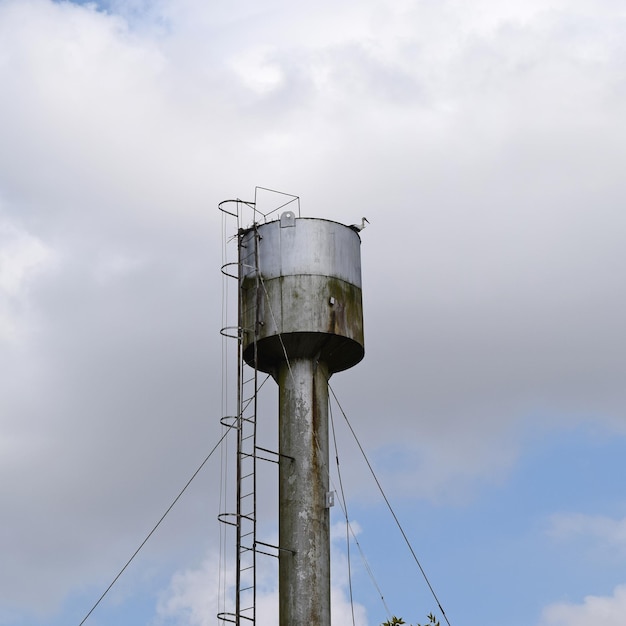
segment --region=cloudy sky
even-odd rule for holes
[[[0,0],[0,625],[65,626],[79,623],[222,435],[219,420],[230,395],[223,382],[222,241],[234,233],[216,208],[224,198],[253,199],[257,184],[300,196],[303,215],[353,223],[366,215],[372,224],[362,233],[366,358],[356,367],[331,382],[453,626],[622,626],[626,612],[626,290],[622,273],[626,260],[626,8],[616,0],[323,0],[307,5],[279,0],[105,0],[90,3],[46,0]],[[213,625],[232,568],[218,522],[230,466],[218,450],[86,624]],[[356,625],[377,626],[392,613],[420,622],[437,607],[336,408],[339,453],[350,517],[365,559],[351,546]],[[341,510],[334,507],[333,599],[336,623],[352,623]],[[265,624],[275,624],[276,592],[271,564],[264,566],[258,606]],[[265,391],[265,437],[271,443],[276,388],[271,381]],[[268,537],[274,532],[270,489],[262,497]]]

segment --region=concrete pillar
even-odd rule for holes
[[[327,496],[329,489],[328,460],[328,371],[326,364],[310,359],[294,359],[289,364],[283,363],[279,368],[279,451],[281,455],[279,475],[279,544],[281,548],[279,559],[280,626],[330,626],[330,526]]]

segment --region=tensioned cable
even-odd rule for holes
[[[328,383],[328,387],[331,391],[357,443],[392,514],[433,596],[447,623],[451,626],[439,601],[405,533],[401,526],[397,517],[384,493],[371,465],[368,460],[362,447],[340,404],[332,387]],[[343,501],[340,505],[346,519],[348,528],[359,550],[362,559],[373,583],[379,594],[387,613],[391,614],[383,596],[356,536],[349,522],[339,467],[338,459],[336,456],[341,493]],[[275,327],[285,360],[291,379],[295,381],[289,357],[271,305],[271,300],[263,276],[259,273],[258,278],[264,292],[270,315]],[[353,625],[355,620],[352,593],[349,554],[349,540],[348,543],[348,562],[351,605]],[[315,444],[320,451],[319,443],[316,438]],[[335,436],[334,425],[333,421],[333,436]],[[256,231],[256,222],[252,228]],[[337,449],[335,438],[335,451]]]
[[[387,612],[390,615],[389,609],[380,590],[354,531],[350,525],[344,493],[339,470],[339,461],[336,453],[337,465],[340,484],[340,490],[343,501],[340,505],[345,517],[348,528],[358,548],[363,561],[370,577],[381,598]],[[267,304],[272,321],[278,331],[278,326],[271,304],[271,300],[263,276],[259,274],[259,280],[265,294]],[[282,334],[279,330],[277,333],[286,363],[291,378],[295,383],[295,380],[288,353],[282,337]],[[349,577],[349,586],[353,625],[355,620],[354,614],[353,597],[350,568],[349,544],[347,541]],[[317,437],[315,437],[315,444],[320,454],[321,451]],[[333,437],[335,434],[333,421]],[[337,450],[335,438],[335,452]]]
[[[373,573],[366,559],[363,551],[354,531],[350,525],[342,485],[340,489],[344,502],[339,504],[342,510],[346,519],[349,530],[358,548],[363,561],[370,577],[381,598],[383,604],[388,614],[391,614],[379,586],[376,581]],[[263,288],[265,294],[270,316],[275,327],[278,329],[278,325],[271,305],[271,301],[263,277],[259,274],[260,283]],[[282,332],[277,333],[291,379],[295,381],[289,357],[282,336]],[[351,578],[350,580],[350,588],[351,604],[353,621],[354,623],[354,616],[352,596]],[[316,437],[315,444],[320,453],[322,452]],[[339,479],[341,483],[341,479],[338,468]],[[334,435],[334,421],[333,423],[333,437]],[[328,387],[333,391],[330,386],[327,381]],[[339,408],[343,411],[337,401]],[[335,441],[335,451],[336,449],[336,439]],[[349,550],[349,541],[348,543],[348,552]]]
[[[334,391],[329,383],[328,386],[353,436],[384,500],[402,535],[432,595],[448,626],[451,626],[446,614],[429,580],[427,575],[420,562],[402,526],[385,493],[363,448]]]
[[[387,604],[379,585],[378,584],[370,565],[366,558],[362,547],[352,526],[348,520],[347,524],[351,536],[359,551],[360,557],[373,585],[377,591],[383,605],[388,616],[391,618],[392,614]],[[347,513],[342,502],[339,500],[339,506],[347,520]]]
[[[448,626],[451,626],[446,614],[416,554],[411,545],[409,540],[394,511],[356,435],[332,387],[328,383],[328,386],[362,454],[387,505],[420,571]],[[278,327],[271,305],[268,291],[262,276],[259,276],[261,285],[264,290],[271,318],[276,328]],[[294,377],[290,362],[285,345],[283,341],[281,332],[279,330],[278,337],[292,381]],[[383,596],[374,580],[374,583],[380,595],[384,605],[388,613],[390,613]],[[353,530],[349,528],[361,552],[362,557],[364,557]],[[368,565],[368,570],[373,580],[373,575]],[[352,608],[352,590],[350,587],[351,603]],[[347,510],[343,510],[347,520]],[[319,450],[319,445],[316,440],[316,444]]]
[[[228,429],[222,436],[196,470],[156,524],[148,534],[107,588],[102,594],[80,623],[79,626],[82,626],[111,589],[140,551],[157,529],[187,489],[191,483],[202,469],[212,455],[226,437],[228,433]]]
[[[351,613],[353,626],[355,626],[354,603],[353,594],[350,549],[350,528],[348,511],[340,468],[339,458],[336,435],[332,409],[329,402],[329,411],[331,427],[335,452],[335,458],[341,498],[343,505],[342,509],[344,513],[346,521],[346,547],[347,557],[348,579]]]
[[[346,520],[347,527],[352,538],[359,551],[361,559],[373,585],[378,593],[382,603],[389,618],[391,618],[392,614],[387,604],[381,589],[367,560],[356,534],[349,521],[347,510],[347,505],[343,490],[343,486],[341,486],[341,490],[343,502],[340,499],[339,504]],[[337,460],[337,464],[339,463],[338,456],[338,451],[331,405],[329,403],[329,409],[333,433],[333,436]],[[339,473],[339,466],[337,472]]]
[[[346,521],[347,531],[351,535],[354,542],[358,549],[361,559],[371,581],[377,591],[383,605],[389,617],[392,615],[371,567],[365,556],[363,549],[349,520],[346,500],[339,467],[338,450],[331,405],[329,401],[328,408],[333,431],[333,435],[336,457],[338,478],[340,482],[340,486],[338,490],[332,477],[329,471],[329,480],[333,488],[341,492],[341,498],[339,501],[339,507],[343,514]],[[315,444],[321,459],[323,455],[317,437],[314,435]],[[351,599],[351,607],[353,615],[353,624],[354,620],[351,579],[351,573],[349,572],[350,591]],[[349,537],[347,544],[348,562],[348,567],[351,568],[349,550]]]
[[[269,310],[270,316],[274,325],[277,330],[277,334],[290,376],[293,382],[295,382],[295,380],[291,365],[284,341],[271,305],[271,300],[263,277],[256,267],[255,269],[258,274],[259,281],[263,289],[266,298],[266,302]],[[257,237],[258,233],[256,222],[253,227]]]
[[[278,332],[277,333],[285,359],[292,380],[295,384],[295,379],[287,351],[282,337],[282,333],[278,329],[278,325],[271,306],[271,300],[269,296],[265,282],[262,276],[259,271],[259,279],[264,291],[266,298],[267,305],[273,322]]]

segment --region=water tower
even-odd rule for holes
[[[270,373],[279,386],[278,453],[279,542],[278,551],[280,626],[330,626],[330,507],[334,498],[329,490],[328,381],[331,375],[356,365],[364,356],[359,230],[330,220],[299,217],[289,209],[275,219],[240,228],[238,234],[239,337],[241,359],[251,370]],[[254,513],[246,512],[243,506],[235,517],[241,542]],[[233,621],[238,623],[244,609],[239,598]],[[240,429],[246,429],[245,420],[240,417]],[[261,543],[255,537],[253,553]],[[247,488],[238,485],[240,497]],[[243,452],[242,460],[251,455]]]

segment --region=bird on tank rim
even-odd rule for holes
[[[353,224],[348,227],[358,233],[359,232],[363,230],[366,226],[366,224],[369,224],[369,220],[365,217],[362,217],[361,224]]]

